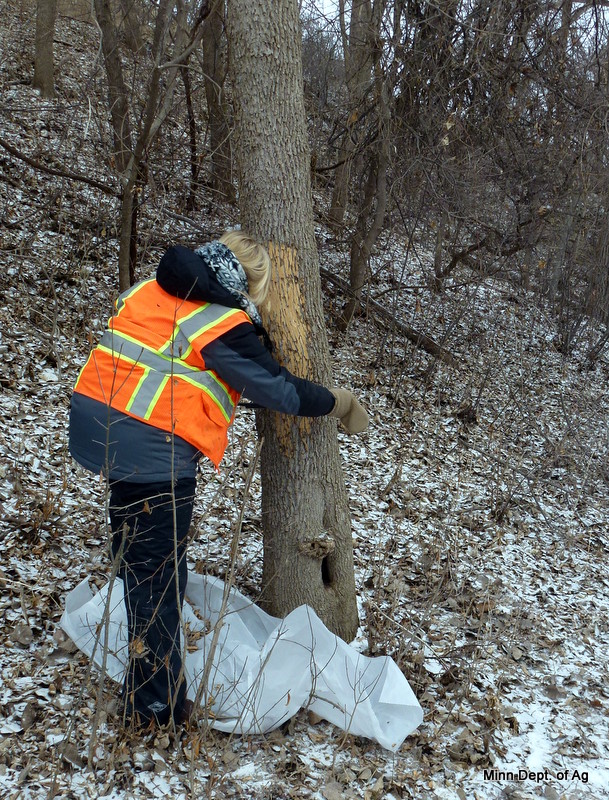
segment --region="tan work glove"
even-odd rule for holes
[[[329,412],[328,416],[332,417],[339,418],[347,432],[352,434],[364,431],[368,425],[368,416],[366,411],[352,393],[347,390],[340,388],[329,389],[336,400],[334,408]]]

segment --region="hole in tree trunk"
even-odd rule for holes
[[[324,586],[329,587],[333,584],[333,577],[331,571],[329,560],[329,556],[325,556],[321,562],[321,567],[322,579]]]

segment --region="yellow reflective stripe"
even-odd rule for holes
[[[156,370],[182,373],[189,372],[196,373],[200,372],[200,368],[188,364],[170,355],[165,355],[144,344],[125,333],[114,330],[104,332],[98,346],[115,356],[119,356],[135,364],[144,365]]]
[[[164,376],[152,398],[145,412],[142,417],[147,420],[149,419],[166,385],[169,380],[169,376]]]
[[[235,404],[228,390],[211,371],[198,369],[179,360],[164,356],[138,342],[131,337],[115,331],[106,331],[97,347],[112,357],[121,359],[131,364],[141,367],[144,371],[129,400],[126,410],[144,419],[149,418],[167,381],[171,377],[185,381],[206,393],[214,402],[228,422],[232,417]]]
[[[182,359],[186,358],[193,350],[193,342],[205,332],[235,314],[241,313],[241,309],[228,309],[222,305],[209,303],[176,320],[176,326],[171,338],[159,348],[159,352],[177,355]],[[176,345],[178,341],[187,347],[184,351],[176,352]]]
[[[207,320],[201,325],[193,330],[190,324],[193,320],[187,319],[179,322],[181,329],[185,331],[189,340],[192,340],[197,338],[203,333],[215,325],[220,323],[229,317],[236,314],[245,313],[238,309],[229,309],[225,312],[215,314],[213,319]],[[219,310],[223,306],[216,306]]]
[[[176,317],[175,326],[171,336],[168,340],[159,347],[159,353],[167,353],[183,357],[183,353],[176,354],[175,349],[175,343],[180,335],[180,327],[183,321],[187,321],[194,316],[195,316],[207,311],[211,304],[206,302],[204,305],[194,309],[188,314],[181,318]],[[190,345],[186,336],[187,345]]]
[[[153,281],[155,281],[155,278],[150,278],[137,283],[119,295],[115,302],[116,314],[113,316],[118,316],[123,309],[127,298],[131,297],[137,293],[141,289]]]

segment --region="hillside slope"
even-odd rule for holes
[[[122,734],[113,715],[112,687],[108,685],[95,732],[97,676],[56,629],[66,593],[88,574],[99,586],[107,577],[104,486],[71,462],[65,444],[71,386],[95,335],[102,328],[116,290],[116,199],[88,184],[33,168],[31,161],[59,171],[81,172],[111,186],[114,179],[103,160],[108,135],[94,27],[64,16],[58,22],[60,74],[57,100],[43,102],[29,87],[34,22],[13,8],[2,21],[0,79],[3,124],[0,262],[0,406],[3,422],[0,437],[0,605],[5,623],[0,634],[0,786],[5,797],[138,798],[158,797],[337,798],[609,797],[608,670],[609,570],[606,557],[609,508],[609,363],[605,357],[585,371],[578,350],[567,360],[556,351],[554,321],[541,300],[497,278],[456,271],[441,296],[426,289],[432,256],[421,242],[409,249],[400,229],[388,230],[374,255],[372,293],[409,325],[441,342],[455,357],[456,367],[440,363],[370,316],[357,319],[344,337],[334,327],[335,310],[344,300],[328,282],[325,295],[336,384],[352,387],[370,410],[371,426],[361,439],[339,434],[351,504],[361,622],[357,645],[368,654],[391,654],[408,678],[425,710],[425,722],[394,757],[363,738],[345,735],[325,723],[314,725],[305,712],[269,737],[232,738],[200,729],[138,740]],[[250,497],[244,497],[246,469],[255,447],[253,417],[243,411],[236,422],[222,475],[204,467],[198,492],[191,566],[223,577],[228,567],[231,526],[246,502],[236,578],[237,588],[255,599],[260,589],[262,549],[257,476]],[[195,243],[200,234],[173,215],[182,212],[176,187],[148,195],[140,227],[142,275],[151,274],[165,242]],[[338,277],[347,275],[348,255],[319,222],[317,232],[322,264]],[[192,216],[211,236],[237,221],[235,209],[216,208]],[[327,199],[316,197],[321,212]]]

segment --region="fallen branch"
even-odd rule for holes
[[[391,312],[381,305],[365,295],[362,295],[362,304],[364,304],[389,323],[391,327],[395,328],[405,335],[415,345],[452,367],[457,367],[460,362],[447,350],[430,337],[412,328],[405,323],[396,319]],[[347,294],[351,294],[350,289],[347,282],[320,266],[320,274]],[[170,212],[165,213],[188,224],[199,231],[206,232],[203,228],[188,217]]]
[[[82,182],[100,190],[106,194],[115,197],[120,198],[123,194],[109,186],[85,175],[68,170],[49,167],[22,153],[1,137],[0,138],[0,145],[13,156],[23,161],[35,169],[48,174]]]
[[[405,335],[405,337],[418,347],[432,355],[451,367],[457,367],[459,362],[450,352],[430,337],[395,318],[391,311],[365,295],[362,295],[362,304],[374,312],[378,316]],[[350,293],[349,283],[334,275],[325,268],[320,267],[320,271],[323,277],[330,281],[346,293]]]

